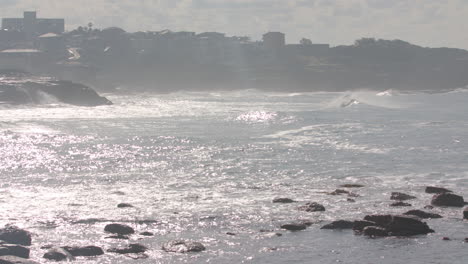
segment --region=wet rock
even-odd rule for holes
[[[145,236],[154,236],[154,233],[150,232],[143,232],[141,233],[140,234],[140,235]]]
[[[74,258],[69,252],[61,248],[53,248],[55,249],[51,249],[43,255],[43,258],[50,260],[58,261],[67,260],[73,260]]]
[[[404,213],[404,215],[411,215],[416,216],[423,219],[432,218],[442,218],[442,216],[440,215],[435,213],[431,213],[420,210],[411,210],[409,211]]]
[[[442,193],[434,195],[434,196],[431,201],[431,204],[435,206],[442,206],[459,207],[463,207],[465,204],[463,197],[461,196],[450,193]]]
[[[357,232],[362,232],[365,227],[371,226],[375,226],[377,224],[374,222],[362,220],[356,220],[358,221],[354,221],[352,229]]]
[[[348,194],[351,192],[344,190],[340,189],[336,189],[336,190],[327,194],[332,195],[339,195],[344,194]]]
[[[364,217],[364,220],[367,221],[373,222],[376,224],[373,224],[381,227],[386,227],[392,220],[392,215],[368,215]]]
[[[310,212],[325,211],[325,207],[322,205],[315,202],[309,202],[311,203],[306,203],[305,205],[298,207],[298,210],[308,212]]]
[[[163,244],[162,249],[167,252],[181,253],[194,252],[200,252],[205,250],[206,249],[204,245],[198,242],[194,242],[181,240],[174,240]]]
[[[432,209],[435,207],[431,205],[427,205],[423,207],[425,208],[423,209]]]
[[[323,229],[352,229],[354,225],[354,221],[340,220],[336,221],[335,221],[320,228]]]
[[[351,198],[347,198],[348,203],[349,202],[353,202],[352,203],[356,202],[356,200]]]
[[[281,228],[287,230],[292,231],[296,231],[305,230],[307,227],[307,225],[303,223],[287,223],[289,224],[285,224],[281,225]]]
[[[427,187],[426,187],[425,191],[426,193],[437,194],[442,193],[451,192],[453,191],[443,188],[439,187],[435,187],[429,186]]]
[[[389,234],[387,230],[385,228],[373,226],[368,226],[363,229],[363,233],[365,236],[374,237],[384,237],[389,236]]]
[[[450,241],[451,239],[448,237],[443,237],[442,240],[446,241]]]
[[[391,195],[390,199],[393,200],[399,200],[401,201],[415,199],[417,198],[414,196],[409,195],[404,193],[396,192],[392,192]]]
[[[392,216],[392,220],[386,229],[392,236],[409,236],[426,234],[435,232],[429,228],[427,224],[414,217],[408,216],[403,216],[395,215],[397,216]]]
[[[104,237],[107,239],[117,239],[128,240],[129,238],[129,237],[124,235],[118,234],[116,235],[115,235]]]
[[[128,203],[121,203],[116,206],[119,208],[130,208],[134,207],[134,206]]]
[[[139,244],[129,244],[128,246],[120,248],[112,248],[106,251],[120,254],[126,254],[135,253],[133,254],[144,253],[147,249],[147,247],[143,245]]]
[[[0,246],[0,256],[9,256],[7,255],[15,256],[23,258],[29,258],[30,251],[29,248],[23,247],[25,246],[11,244],[1,243]]]
[[[76,247],[71,247],[67,246],[65,247],[61,247],[68,252],[73,256],[97,256],[105,254],[101,247],[94,246]]]
[[[398,202],[397,202],[390,204],[390,206],[395,207],[408,207],[413,205],[411,204],[400,201]]]
[[[360,188],[364,187],[364,185],[358,184],[342,184],[344,185],[340,185],[340,187],[345,188]]]
[[[6,226],[5,228],[1,229],[0,230],[0,240],[2,240],[6,242],[7,243],[29,246],[31,245],[31,235],[29,232],[14,226]]]
[[[1,257],[0,258],[0,264],[39,264],[39,263],[34,261],[23,258],[18,257],[14,256],[3,256]]]
[[[133,228],[129,226],[121,224],[108,224],[107,226],[106,224],[104,231],[111,233],[123,235],[127,235],[135,233],[135,232]]]
[[[468,207],[466,207],[463,212],[463,218],[464,220],[468,220]]]
[[[231,232],[227,232],[226,234],[232,236],[236,236],[236,234]]]
[[[273,203],[293,203],[297,201],[292,200],[294,199],[286,198],[275,198],[274,200],[273,198]]]

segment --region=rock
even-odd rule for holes
[[[336,221],[333,221],[333,222],[322,227],[320,228],[323,229],[352,229],[354,225],[354,221],[340,220]]]
[[[116,235],[109,236],[104,238],[109,239],[117,239],[128,240],[129,238],[129,237],[124,235],[118,234]]]
[[[368,226],[363,229],[363,233],[365,236],[376,237],[384,237],[389,236],[389,234],[385,228],[373,226]]]
[[[414,196],[409,195],[404,193],[396,192],[392,192],[391,195],[390,199],[393,200],[399,200],[401,201],[415,199],[417,198]]]
[[[103,252],[102,248],[96,246],[76,247],[71,247],[67,246],[65,247],[61,247],[68,252],[73,256],[95,256],[102,255],[104,254],[104,250]]]
[[[147,249],[148,248],[140,244],[130,244],[126,247],[120,248],[112,248],[106,251],[114,253],[123,254],[136,253],[134,254],[140,253],[144,253]]]
[[[325,211],[325,207],[323,205],[313,202],[309,202],[311,203],[306,203],[305,205],[298,207],[298,210],[303,211],[310,212]]]
[[[463,212],[463,218],[464,220],[468,220],[468,207],[466,207]]]
[[[133,205],[126,203],[121,203],[116,206],[119,208],[130,208],[135,207]]]
[[[1,229],[0,230],[0,240],[2,240],[6,242],[7,243],[29,246],[31,245],[31,234],[27,231],[17,228],[19,227],[11,226],[6,226],[5,228]]]
[[[390,206],[395,207],[407,207],[412,206],[411,204],[400,201],[398,202],[397,202],[390,204]]]
[[[435,232],[429,228],[427,224],[414,217],[408,216],[403,216],[395,215],[397,216],[392,216],[392,220],[386,229],[392,236],[409,236],[425,234],[431,233]]]
[[[432,199],[431,204],[435,206],[444,206],[459,207],[463,207],[465,204],[463,197],[461,196],[450,193],[439,193],[441,194],[436,194]]]
[[[307,225],[303,223],[287,223],[289,224],[285,224],[281,225],[281,228],[284,229],[291,231],[296,231],[305,230],[307,227]]]
[[[435,187],[429,186],[427,187],[426,187],[425,191],[426,193],[437,194],[442,193],[451,192],[453,191],[443,188],[439,187]]]
[[[225,234],[232,236],[236,236],[236,234],[232,232],[228,232]]]
[[[392,220],[392,215],[368,215],[364,217],[364,220],[372,222],[376,223],[373,225],[376,225],[382,227],[386,227]]]
[[[356,202],[356,200],[351,198],[347,198],[348,203],[349,202],[353,202],[352,203]]]
[[[206,249],[204,245],[198,242],[194,242],[181,240],[174,240],[163,244],[162,249],[167,252],[183,253],[192,252],[200,252],[205,250]]]
[[[442,216],[438,214],[433,213],[429,213],[421,210],[411,210],[409,211],[404,213],[404,215],[411,215],[416,216],[423,219],[432,218],[442,218]]]
[[[30,249],[20,245],[8,244],[2,243],[0,246],[0,256],[6,256],[10,255],[11,256],[15,256],[23,258],[29,258],[30,250],[28,250]]]
[[[443,237],[442,240],[446,241],[450,241],[451,239],[448,237]]]
[[[140,235],[145,236],[154,236],[154,233],[150,232],[143,232],[141,233],[140,234]]]
[[[467,243],[468,243],[468,237],[466,238],[465,238],[464,242]]]
[[[74,258],[69,252],[64,249],[60,248],[53,248],[46,252],[43,256],[43,258],[50,260],[58,261],[67,260],[74,260]]]
[[[360,188],[364,187],[364,185],[358,184],[342,184],[344,185],[340,185],[339,187],[346,188]]]
[[[135,233],[134,229],[131,227],[126,225],[120,224],[109,224],[107,225],[106,225],[104,230],[107,232],[122,235],[126,235]]]
[[[275,198],[274,200],[273,198],[273,203],[292,203],[297,202],[289,198]]]
[[[348,194],[351,192],[344,190],[340,189],[336,189],[336,190],[327,194],[332,195],[339,195],[344,194]]]
[[[37,262],[26,259],[14,256],[4,256],[0,257],[0,264],[40,264]]]
[[[431,205],[427,205],[423,207],[425,208],[423,209],[432,209],[435,207]]]
[[[356,220],[358,221],[354,221],[354,223],[352,229],[357,232],[362,232],[365,227],[371,226],[375,226],[376,224],[375,222],[360,220]]]

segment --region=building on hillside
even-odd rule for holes
[[[37,12],[24,12],[23,18],[2,18],[2,28],[3,30],[24,32],[30,38],[34,36],[41,35],[48,33],[62,34],[65,30],[65,19],[41,19],[37,18]]]

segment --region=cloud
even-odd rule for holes
[[[258,40],[264,32],[272,30],[285,32],[289,42],[296,42],[303,37],[311,38],[313,42],[337,44],[348,44],[361,37],[372,37],[392,39],[401,39],[425,46],[444,46],[468,48],[468,28],[465,17],[468,12],[468,1],[464,0],[285,0],[40,0],[0,0],[0,17],[10,17],[21,16],[23,10],[39,10],[39,16],[48,17],[65,17],[69,29],[92,22],[98,27],[120,26],[129,31],[146,30],[160,30],[164,29],[197,31],[216,31],[225,32],[231,35],[248,35]]]

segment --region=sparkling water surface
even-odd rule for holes
[[[181,92],[169,94],[105,94],[115,105],[90,108],[62,105],[50,98],[43,105],[13,106],[0,105],[0,224],[14,224],[33,232],[32,259],[44,263],[42,246],[97,245],[105,249],[130,243],[141,243],[149,248],[148,259],[134,260],[128,256],[110,253],[94,258],[78,258],[75,263],[407,263],[466,263],[468,223],[462,221],[461,208],[436,208],[431,211],[444,215],[442,219],[426,220],[437,233],[409,238],[370,239],[345,231],[319,230],[328,221],[343,219],[359,219],[370,213],[403,213],[409,208],[389,208],[391,191],[400,191],[416,196],[412,209],[420,209],[430,203],[431,195],[424,193],[424,187],[430,185],[442,186],[468,198],[468,92],[462,90],[437,94],[418,93],[406,94],[365,91],[349,93],[268,93],[252,90],[233,92]],[[161,250],[161,244],[174,239],[191,239],[203,243],[208,250],[195,254],[170,254]],[[125,223],[135,228],[137,232],[149,231],[155,233],[153,237],[131,236],[130,241],[109,239],[103,230],[105,225],[114,222]],[[366,187],[351,190],[360,195],[353,204],[345,196],[326,195],[345,183],[360,183]],[[291,232],[278,229],[281,224],[300,219],[309,220],[315,223],[305,231]],[[319,202],[327,208],[325,212],[310,213],[298,211],[296,207],[310,201]],[[273,204],[274,197],[289,197],[299,202],[292,204]],[[122,202],[133,204],[133,208],[116,208]],[[452,241],[443,241],[441,237],[450,237]],[[281,237],[274,236],[274,232],[282,233]]]

